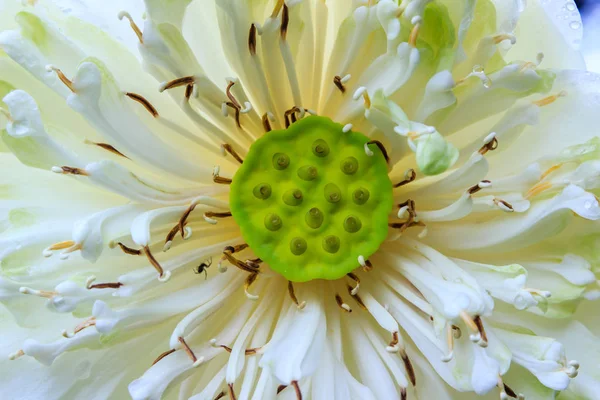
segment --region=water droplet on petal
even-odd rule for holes
[[[566,6],[567,10],[572,11],[576,10],[576,6],[575,4],[571,2],[567,2]]]
[[[587,201],[584,203],[584,207],[589,210],[590,209],[592,208],[593,204],[591,201]]]
[[[577,30],[578,29],[581,27],[581,23],[577,21],[572,21],[569,25],[571,29]]]

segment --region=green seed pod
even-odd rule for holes
[[[272,194],[272,190],[271,186],[267,183],[261,183],[256,186],[253,190],[253,194],[256,198],[264,200],[269,198]]]
[[[322,224],[324,219],[324,215],[323,214],[318,208],[314,207],[315,208],[311,208],[306,214],[305,217],[305,221],[308,226],[314,229],[315,229],[319,228]]]
[[[293,254],[298,256],[299,255],[303,254],[307,249],[307,243],[305,239],[298,237],[294,238],[290,241],[290,249]]]
[[[303,196],[302,192],[298,189],[290,189],[284,193],[282,199],[284,203],[290,206],[297,206],[301,204],[303,200]]]
[[[312,149],[313,153],[314,154],[318,157],[325,157],[329,154],[330,150],[329,145],[323,139],[319,139],[315,141],[314,141],[312,145]]]
[[[354,157],[351,156],[346,158],[341,162],[340,167],[343,173],[347,175],[352,175],[356,173],[358,169],[358,160]]]
[[[359,218],[354,216],[349,216],[345,219],[344,224],[344,228],[347,232],[352,233],[358,232],[361,228],[362,224]]]
[[[370,193],[366,188],[360,187],[353,192],[353,199],[354,203],[358,205],[362,205],[366,203],[370,197]]]
[[[329,253],[337,253],[340,247],[340,240],[337,236],[331,235],[324,238],[322,244],[324,250]]]
[[[282,226],[282,222],[281,218],[277,215],[273,213],[268,213],[270,214],[267,214],[264,220],[264,224],[267,229],[271,231],[275,231],[279,230]]]
[[[325,186],[324,191],[324,195],[326,200],[330,203],[338,203],[341,199],[341,191],[339,187],[335,184],[333,183],[329,183]]]
[[[279,170],[283,170],[287,168],[289,166],[290,160],[289,156],[283,153],[275,153],[273,156],[272,162],[275,169]]]
[[[301,167],[298,171],[298,176],[303,180],[307,181],[311,181],[317,178],[318,174],[318,171],[316,167],[308,165]]]

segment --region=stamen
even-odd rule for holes
[[[73,86],[73,82],[65,76],[63,72],[58,68],[52,65],[48,65],[47,64],[46,69],[48,72],[53,71],[57,74],[58,78],[66,85],[71,92],[75,93],[74,87]]]
[[[282,15],[281,19],[282,19],[281,23],[280,30],[281,39],[284,41],[286,40],[287,32],[289,24],[289,11],[288,6],[284,3],[282,10]]]
[[[567,96],[567,92],[563,90],[557,94],[549,96],[537,101],[532,102],[532,104],[542,107],[553,103],[558,99],[562,97],[566,97]]]
[[[162,83],[159,88],[159,92],[163,92],[170,89],[183,86],[190,85],[194,85],[195,83],[195,77],[193,76],[186,76],[188,77],[183,77],[174,79],[174,80]],[[187,94],[185,98],[188,98]]]
[[[171,349],[162,353],[153,361],[152,365],[154,365],[167,356],[175,352],[177,350],[173,349]]]
[[[141,250],[137,250],[129,247],[120,242],[117,242],[117,244],[125,254],[132,255],[140,255],[142,254]]]
[[[184,95],[186,100],[187,100],[188,102],[192,95],[197,96],[197,93],[195,93],[195,87],[194,83],[190,83],[192,84],[188,84],[185,89],[185,93]]]
[[[25,355],[24,351],[21,349],[17,351],[8,355],[8,359],[11,360],[15,360]]]
[[[353,280],[356,284],[352,290],[351,295],[355,295],[358,293],[360,286],[360,279],[353,273],[348,273],[347,276]]]
[[[345,93],[346,91],[346,89],[344,85],[344,82],[342,82],[342,78],[340,76],[336,75],[333,79],[333,82],[338,89],[339,89],[341,93]]]
[[[517,39],[514,35],[510,34],[499,34],[492,37],[493,42],[497,45],[506,40],[510,41],[512,45],[516,44]]]
[[[226,393],[223,391],[222,391],[212,400],[218,400],[226,396]]]
[[[475,65],[472,70],[466,77],[461,79],[457,81],[455,86],[458,86],[466,82],[470,77],[475,77],[479,78],[485,88],[488,89],[492,86],[492,82],[490,78],[484,73],[484,68],[479,65]]]
[[[351,313],[352,311],[351,307],[343,301],[342,297],[337,293],[335,295],[336,302],[338,306],[339,307],[346,312]]]
[[[229,81],[228,85],[226,89],[226,95],[230,101],[233,105],[233,108],[240,110],[242,108],[239,102],[238,101],[231,92],[231,88],[235,85],[235,81]]]
[[[421,27],[422,19],[420,16],[416,16],[412,18],[411,23],[413,26],[409,37],[408,42],[411,47],[416,48],[416,43],[419,33]]]
[[[399,353],[403,362],[409,379],[414,388],[415,385],[416,387],[416,376],[413,365],[412,364],[405,350],[401,349]]]
[[[349,124],[344,125],[343,129],[341,130],[345,133],[347,133],[351,131],[353,127],[353,124],[349,123]]]
[[[234,150],[230,144],[229,144],[226,143],[221,146],[225,151],[231,155],[241,164],[243,164],[243,160],[239,154]]]
[[[386,351],[393,353],[397,352],[400,350],[399,343],[399,333],[397,332],[392,332],[392,339],[386,348]]]
[[[385,159],[389,166],[389,158],[387,150],[381,142],[377,140],[371,140],[365,144],[365,149],[367,149],[366,145],[367,146],[373,144],[377,146],[379,148],[383,155]],[[367,152],[367,155],[372,156],[373,155],[372,151],[370,155]]]
[[[467,190],[468,195],[473,195],[477,193],[483,189],[491,186],[491,181],[487,180],[483,180],[478,183],[478,184],[471,187]]]
[[[233,213],[229,212],[204,212],[203,216],[205,220],[206,221],[212,224],[216,224],[217,222],[218,221],[213,218],[224,218],[231,217]]]
[[[138,94],[130,92],[125,92],[125,95],[131,99],[139,103],[155,118],[159,117],[159,114],[156,108],[146,99],[142,96]]]
[[[392,187],[397,188],[403,186],[412,182],[416,180],[416,173],[414,169],[410,169],[405,172],[405,179]]]
[[[84,143],[97,146],[114,154],[128,159],[130,158],[128,157],[119,151],[113,146],[109,144],[90,141],[86,139]]]
[[[488,151],[492,151],[498,148],[498,141],[496,137],[496,133],[492,131],[484,140],[484,144],[480,149],[478,154],[485,155]]]
[[[19,290],[20,293],[25,294],[33,295],[49,299],[53,299],[52,298],[57,295],[60,294],[54,291],[37,290],[27,287],[20,287]]]
[[[447,323],[446,328],[446,337],[448,349],[449,353],[446,355],[441,357],[441,361],[446,363],[452,360],[454,355],[454,338],[455,340],[453,326]]]
[[[51,168],[52,172],[62,174],[78,175],[83,176],[89,176],[89,174],[84,170],[79,168],[64,166],[54,166]]]
[[[87,328],[96,325],[96,319],[95,317],[91,317],[76,326],[73,332],[74,333],[70,333],[65,330],[62,331],[62,336],[66,338],[72,338],[74,335]]]
[[[232,102],[225,102],[224,105],[233,109],[235,113],[235,118],[236,124],[238,128],[241,128],[240,113],[240,108],[235,104]],[[222,111],[224,116],[226,117],[230,114],[227,111],[227,109],[222,107]]]
[[[52,252],[57,250],[61,250],[69,248],[75,245],[75,241],[69,240],[67,241],[59,242],[52,245],[43,250],[42,253],[45,258],[50,257],[54,254]]]
[[[477,326],[479,332],[481,336],[481,341],[477,343],[482,347],[484,347],[484,348],[488,346],[488,340],[486,332],[484,328],[482,320],[480,316],[475,316],[474,321]]]
[[[541,181],[543,180],[555,171],[561,168],[564,164],[562,163],[555,165],[546,170],[542,175],[539,180]]]
[[[220,344],[217,344],[217,339],[212,338],[210,341],[211,346],[217,348],[222,348],[228,352],[228,353],[232,353],[232,348],[228,346]],[[253,355],[261,353],[262,347],[257,347],[255,348],[249,348],[245,350],[245,355]]]
[[[231,184],[232,180],[233,179],[221,177],[219,175],[220,171],[220,167],[219,166],[215,166],[213,170],[213,182],[214,182],[218,184],[227,184],[227,185]]]
[[[139,41],[142,45],[144,42],[143,38],[143,34],[129,13],[125,11],[121,11],[118,15],[119,20],[123,20],[121,19],[126,18],[129,20],[130,24],[131,27],[137,36],[139,40]]]
[[[247,298],[251,300],[258,300],[260,296],[249,293],[249,289],[251,285],[255,282],[258,276],[258,273],[251,273],[246,279],[244,285],[244,291],[246,295]]]
[[[352,286],[348,285],[347,284],[347,288],[348,292],[351,296],[363,310],[367,310],[367,308],[360,296],[357,294],[352,294],[353,288]]]
[[[285,0],[277,0],[277,3],[276,3],[272,13],[271,16],[271,18],[276,18],[279,13],[279,12],[283,7],[285,4]]]
[[[159,276],[158,280],[162,282],[164,282],[168,281],[171,275],[171,271],[164,271],[162,267],[155,258],[152,254],[148,246],[144,246],[143,249],[144,253],[148,259],[151,265],[156,269],[159,274]]]
[[[545,191],[553,187],[552,183],[547,182],[543,182],[535,185],[526,193],[525,198],[529,199],[536,196]]]
[[[302,394],[297,381],[292,381],[291,384],[295,391],[296,396],[297,400],[302,400]]]
[[[176,235],[180,230],[180,224],[176,224],[167,235],[165,239],[165,243],[163,247],[163,252],[165,252],[169,250]]]
[[[228,384],[228,388],[229,396],[230,400],[237,400],[234,390],[232,382]]]
[[[248,264],[236,258],[232,255],[234,252],[239,251],[248,247],[248,244],[239,245],[244,247],[237,250],[232,246],[228,246],[224,249],[223,254],[223,258],[228,261],[233,265],[246,272],[249,272],[250,274],[254,274],[259,272],[259,268],[254,264]]]
[[[496,198],[493,199],[494,204],[504,211],[507,212],[514,212],[514,207],[509,203],[504,200]]]
[[[256,38],[257,30],[255,24],[253,23],[250,28],[249,32],[248,45],[250,53],[252,56],[256,55],[257,43]]]
[[[529,288],[524,288],[524,290],[532,294],[532,295],[542,297],[543,299],[547,299],[551,297],[552,297],[552,293],[550,291],[546,291],[537,289]]]
[[[182,344],[184,350],[188,355],[190,358],[195,368],[197,366],[204,361],[204,356],[199,359],[197,358],[192,350],[186,342],[183,337],[178,337],[178,341]]]
[[[262,119],[263,129],[264,127],[265,132],[270,132],[272,129],[270,122],[270,119],[268,111],[267,113],[263,114]]]
[[[373,268],[372,263],[368,260],[365,259],[364,256],[360,255],[358,257],[358,262],[365,272],[368,272],[372,270]]]
[[[278,394],[284,390],[289,386],[286,385],[279,385],[277,389],[277,394]]]
[[[371,105],[371,101],[366,87],[362,86],[363,87],[358,88],[354,94],[353,96],[353,100],[357,100],[362,96],[364,101],[364,105],[366,109],[370,109]]]
[[[484,341],[485,330],[482,334],[482,332],[476,319],[480,317],[478,316],[474,319],[469,316],[465,311],[461,311],[460,317],[467,326],[473,333],[468,337],[472,342],[477,344],[483,347],[487,347],[487,336]],[[483,325],[480,326],[483,328]],[[481,322],[481,320],[478,321]]]
[[[300,113],[300,119],[304,113],[303,109],[298,108],[300,107],[295,106],[290,109],[285,111],[284,114],[285,125],[286,129],[293,123],[297,122],[297,118],[296,113]]]
[[[289,295],[292,300],[297,306],[299,310],[303,309],[306,305],[306,301],[302,301],[300,304],[295,294],[295,293],[292,281],[288,281],[288,291]]]
[[[124,285],[120,282],[116,282],[102,283],[95,284],[93,283],[97,280],[95,276],[91,276],[87,279],[86,283],[86,287],[88,290],[95,289],[104,289],[108,288],[117,289]]]

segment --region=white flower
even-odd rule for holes
[[[12,399],[322,399],[466,399],[488,394],[491,398],[596,399],[600,390],[600,324],[592,300],[599,298],[600,141],[597,121],[600,110],[600,77],[587,72],[573,44],[580,30],[579,15],[572,2],[481,0],[270,0],[145,0],[145,6],[124,2],[0,1],[0,118],[1,136],[0,297],[2,398]]]

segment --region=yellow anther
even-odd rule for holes
[[[537,101],[535,101],[532,103],[538,106],[541,107],[554,103],[558,98],[567,96],[567,92],[566,91],[562,91],[557,94],[553,95],[552,95]]]
[[[561,163],[562,164],[558,164],[551,167],[544,172],[540,178],[540,181],[544,180],[545,178],[555,171],[559,169],[564,165]]]
[[[60,250],[69,248],[75,245],[75,242],[71,240],[67,240],[69,241],[64,241],[56,243],[48,247],[48,250],[54,251],[56,250]]]
[[[552,183],[546,182],[542,182],[544,183],[539,183],[532,187],[527,193],[525,197],[527,199],[529,199],[536,196],[545,191],[553,187]]]

